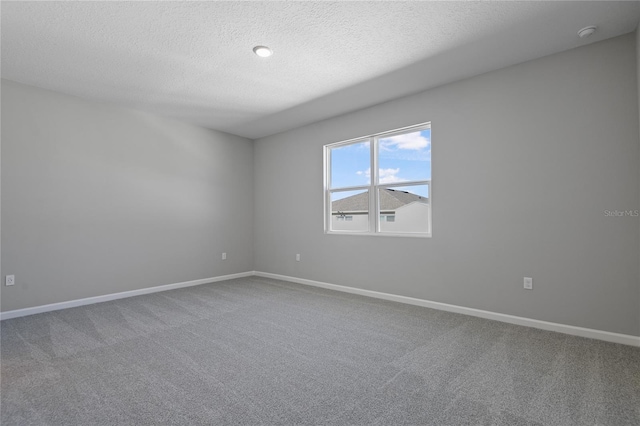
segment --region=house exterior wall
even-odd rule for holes
[[[429,218],[431,209],[429,204],[414,202],[398,208],[395,213],[395,222],[380,222],[380,232],[414,233],[417,232],[425,233],[429,232]]]
[[[397,233],[414,233],[418,232],[425,233],[429,232],[429,218],[431,214],[430,204],[415,202],[396,209],[394,215],[396,221],[380,221],[380,232]],[[331,220],[331,231],[361,232],[369,230],[369,219],[368,215],[350,215],[348,214],[344,216],[351,217],[351,220],[340,220],[338,215],[332,215]]]
[[[352,216],[352,221],[343,220],[339,220],[338,216],[332,214],[331,221],[331,230],[336,231],[346,231],[355,232],[360,231],[360,232],[368,230],[369,224],[368,215],[346,215],[348,216]]]

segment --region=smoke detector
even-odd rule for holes
[[[585,38],[590,36],[595,32],[597,27],[595,26],[590,26],[583,28],[578,31],[578,34],[580,38]]]

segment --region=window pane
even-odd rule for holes
[[[344,191],[331,193],[331,230],[338,231],[358,231],[360,232],[369,230],[369,191],[365,190],[363,191]]]
[[[331,167],[331,180],[330,184],[331,188],[335,188],[370,185],[370,143],[367,141],[338,147],[330,149]]]
[[[425,130],[403,134],[385,138],[379,138],[378,143],[379,179],[379,184],[389,184],[407,181],[431,180],[431,129],[425,129]]]
[[[382,222],[386,221],[390,222],[394,222],[395,220],[395,215],[391,214],[387,215],[388,214],[381,214],[380,217],[380,221]]]
[[[378,198],[381,219],[379,225],[379,232],[404,233],[430,233],[430,223],[431,207],[429,197],[429,190],[428,185],[415,185],[403,187],[385,188],[379,189],[379,200]],[[383,215],[386,219],[382,219]]]

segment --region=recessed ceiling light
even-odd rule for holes
[[[595,32],[597,27],[595,26],[590,26],[583,28],[577,32],[580,38],[585,38],[590,36]]]
[[[257,46],[253,48],[253,52],[257,55],[261,57],[268,57],[272,55],[273,53],[270,48],[269,48],[265,46]]]

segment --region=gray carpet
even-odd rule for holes
[[[250,277],[3,321],[1,327],[1,425],[463,425],[640,425],[640,348],[608,343],[263,278]]]

